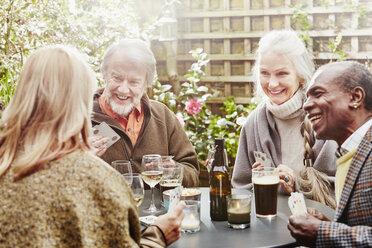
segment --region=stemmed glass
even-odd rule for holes
[[[142,163],[141,165],[142,171],[141,175],[144,182],[150,186],[151,190],[151,201],[150,206],[146,209],[144,211],[151,214],[155,214],[159,212],[160,210],[155,206],[154,201],[154,197],[153,188],[159,183],[161,179],[163,174],[162,161],[161,156],[156,154],[152,154],[148,155],[144,155],[142,159]]]
[[[132,182],[131,187],[135,202],[136,202],[138,208],[140,206],[144,198],[144,184],[140,174],[138,173],[133,173],[132,176]]]
[[[118,172],[122,174],[129,185],[133,184],[132,183],[132,169],[131,164],[129,161],[125,160],[116,160],[111,163],[112,167],[116,169]]]
[[[162,156],[163,176],[160,182],[160,188],[161,194],[166,190],[173,189],[177,187],[178,186],[182,185],[183,175],[183,173],[184,169],[182,164],[178,163],[177,163],[173,160],[173,156]]]

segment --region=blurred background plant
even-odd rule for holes
[[[208,150],[214,145],[215,138],[224,138],[227,152],[229,157],[229,162],[231,166],[234,164],[237,150],[241,127],[244,123],[247,116],[257,105],[253,103],[246,106],[235,104],[234,97],[229,96],[220,109],[222,111],[218,114],[214,114],[207,106],[207,100],[217,94],[215,90],[209,89],[201,83],[201,79],[205,74],[203,70],[205,65],[209,62],[207,55],[201,48],[189,51],[193,58],[197,60],[191,67],[185,76],[187,81],[181,84],[181,90],[179,95],[175,95],[171,90],[172,86],[168,84],[163,84],[156,82],[153,88],[153,95],[154,99],[164,103],[173,111],[175,112],[184,128],[187,135],[191,142],[194,146],[198,156],[199,161],[203,167],[208,154]]]
[[[97,73],[97,78],[100,85],[102,84],[99,68],[102,55],[108,46],[116,40],[125,37],[132,37],[141,38],[149,42],[152,38],[162,6],[157,1],[104,0],[1,0],[0,6],[0,112],[8,103],[13,93],[22,66],[27,55],[38,48],[51,44],[63,44],[72,46],[87,54],[87,59],[91,66]],[[174,4],[175,0],[169,0],[167,4]],[[151,12],[144,10],[151,9]]]

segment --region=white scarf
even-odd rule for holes
[[[299,89],[289,100],[279,105],[273,104],[271,103],[269,99],[267,99],[266,104],[266,105],[269,110],[276,118],[283,119],[291,119],[297,117],[301,114],[303,113],[303,107],[302,109],[305,99],[305,94],[303,90]]]

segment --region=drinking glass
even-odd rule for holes
[[[256,213],[256,217],[263,217],[268,218],[273,217],[277,215],[277,199],[279,180],[279,172],[278,168],[270,167],[258,167],[252,170],[252,180],[254,189],[254,193]]]
[[[251,203],[251,195],[236,194],[232,194],[227,196],[227,206],[228,220],[228,224],[231,228],[236,229],[244,229],[250,226]]]
[[[116,160],[111,163],[112,167],[116,169],[118,172],[122,174],[129,185],[133,184],[132,183],[132,169],[130,161],[124,160]]]
[[[136,202],[138,208],[140,206],[144,198],[144,186],[143,181],[140,174],[138,173],[133,173],[132,176],[132,183],[131,187],[135,202]]]
[[[173,160],[173,156],[162,156],[163,175],[161,180],[160,183],[160,187],[161,195],[165,190],[172,189],[176,188],[177,186],[181,186],[183,178],[183,173],[184,169],[182,164],[177,163]]]
[[[141,175],[144,182],[150,186],[151,190],[151,201],[150,206],[146,209],[144,211],[150,214],[155,214],[159,212],[160,210],[155,206],[154,201],[154,196],[153,189],[160,181],[162,177],[163,173],[162,163],[161,156],[156,154],[152,154],[148,155],[144,155],[142,159],[142,163],[141,166],[142,170]]]
[[[186,200],[184,201],[186,205],[184,209],[183,208],[183,212],[185,215],[182,221],[181,226],[181,231],[184,233],[191,233],[198,232],[200,229],[200,201],[190,200]]]

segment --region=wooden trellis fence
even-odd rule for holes
[[[333,44],[337,35],[342,35],[342,41],[339,48],[346,53],[346,58],[371,64],[372,54],[372,0],[349,0],[214,0],[187,0],[177,9],[178,29],[178,40],[176,60],[180,83],[185,80],[184,76],[193,62],[192,58],[188,51],[200,47],[209,55],[211,61],[205,68],[206,76],[202,79],[202,83],[209,87],[219,91],[219,96],[210,100],[211,104],[223,102],[227,96],[234,95],[236,103],[248,104],[253,93],[253,88],[251,70],[254,64],[255,52],[260,37],[266,32],[273,29],[286,29],[291,28],[303,33],[307,31],[301,31],[301,24],[292,22],[291,18],[296,10],[305,15],[312,26],[308,31],[310,38],[310,47],[315,55],[317,66],[329,62],[332,57],[334,61],[339,57],[332,52],[329,43]],[[160,81],[168,81],[166,65],[166,58],[164,48],[160,42],[154,42],[153,47],[158,63],[158,73]],[[300,3],[304,7],[299,7]]]

